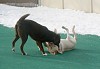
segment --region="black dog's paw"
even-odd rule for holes
[[[15,48],[12,48],[12,51],[15,52]]]
[[[43,55],[43,56],[47,56],[47,53],[46,53],[44,54]]]
[[[22,55],[27,55],[27,53],[22,53]]]

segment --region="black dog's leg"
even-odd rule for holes
[[[47,47],[46,42],[43,42],[44,46]]]
[[[41,51],[44,56],[47,55],[44,51],[44,49],[42,45],[42,42],[38,41],[36,41],[36,42],[39,47]]]
[[[15,47],[14,49],[16,41],[19,39],[18,31],[18,27],[19,26],[15,25],[15,31],[16,33],[15,38],[12,43],[12,51],[16,52],[15,51]]]
[[[15,47],[14,49],[16,41],[20,38],[19,37],[17,34],[16,36],[12,43],[12,51],[16,52],[15,51]]]
[[[20,47],[22,54],[23,55],[27,55],[27,53],[25,53],[23,49],[24,45],[26,42],[28,38],[28,35],[23,35],[25,36],[21,36],[22,43]]]

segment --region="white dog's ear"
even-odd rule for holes
[[[54,31],[57,35],[57,29],[55,27]]]

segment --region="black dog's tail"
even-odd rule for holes
[[[24,15],[19,19],[17,23],[19,23],[23,21],[24,20],[26,20],[24,19],[30,15],[31,14],[26,14]]]

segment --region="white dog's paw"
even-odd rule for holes
[[[12,48],[12,51],[15,52],[15,48]]]
[[[47,53],[46,53],[44,54],[43,55],[43,56],[47,56]]]

